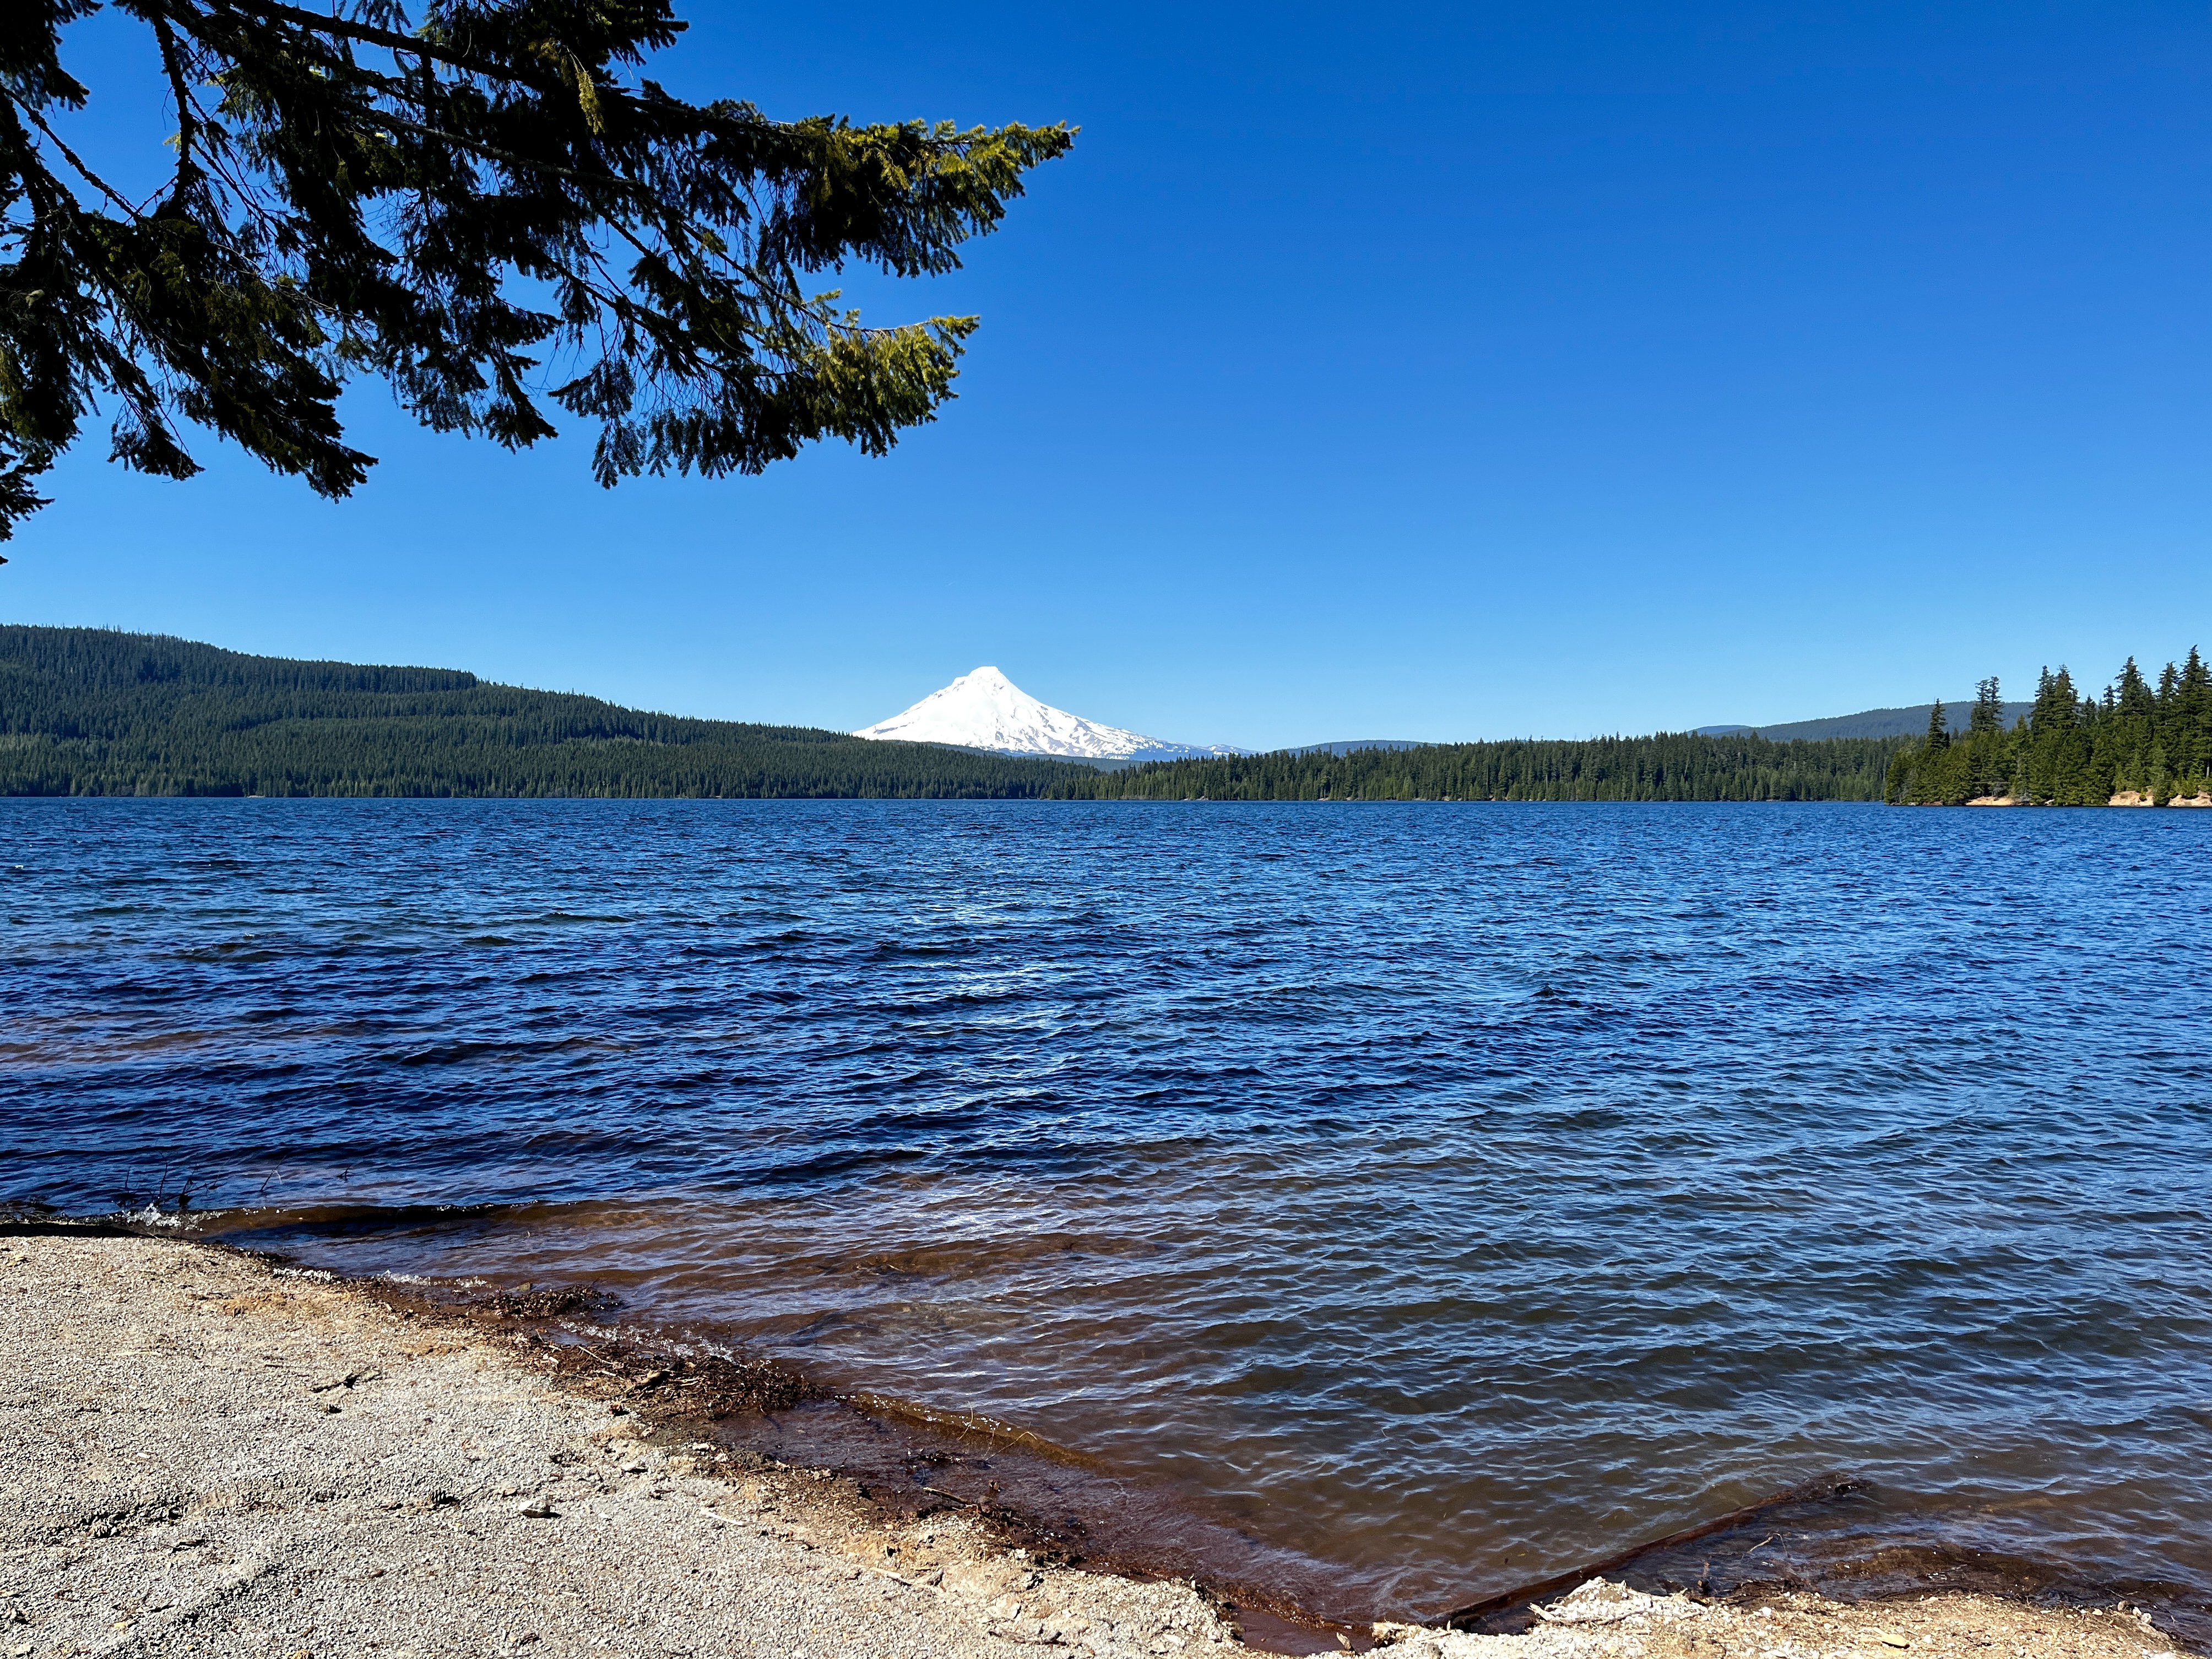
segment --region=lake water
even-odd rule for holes
[[[1992,1570],[2203,1613],[2212,1583],[2212,812],[1899,811],[1863,806],[156,801],[0,802],[0,1198],[82,1215],[190,1198],[207,1229],[342,1269],[604,1285],[623,1321],[791,1358],[818,1377],[1039,1436],[1097,1480],[1149,1492],[1249,1552],[1235,1571],[1344,1616],[1432,1614],[1833,1472],[1868,1484],[1792,1516],[1763,1558],[1817,1580]]]

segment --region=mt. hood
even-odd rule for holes
[[[896,715],[854,733],[858,738],[940,744],[1014,754],[1054,756],[1087,760],[1151,760],[1243,753],[1238,749],[1175,744],[1097,723],[1043,703],[1017,688],[995,666],[979,666]]]

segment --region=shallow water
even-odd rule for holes
[[[2212,989],[2200,963],[2212,897],[2212,812],[1917,812],[1862,807],[823,803],[0,801],[0,1197],[82,1213],[188,1200],[221,1230],[341,1268],[606,1285],[631,1322],[691,1328],[794,1358],[822,1376],[1027,1430],[1242,1529],[1250,1571],[1343,1614],[1437,1613],[1839,1469],[1874,1491],[1782,1549],[1832,1563],[1894,1545],[2028,1564],[2075,1584],[2212,1598]]]

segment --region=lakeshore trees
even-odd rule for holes
[[[360,0],[317,11],[270,0],[113,0],[143,28],[176,131],[153,189],[99,173],[68,140],[67,118],[90,94],[64,65],[64,28],[101,9],[100,0],[12,0],[0,25],[0,540],[40,504],[36,484],[99,404],[113,411],[112,459],[174,479],[198,472],[183,428],[208,428],[325,495],[346,495],[374,459],[346,443],[335,403],[349,374],[376,374],[424,424],[523,447],[553,434],[559,412],[598,424],[592,467],[603,485],[644,471],[753,472],[825,437],[880,454],[948,399],[972,316],[872,328],[810,280],[852,259],[906,277],[956,269],[959,243],[996,227],[1030,168],[1066,151],[1071,128],[771,119],[746,102],[686,103],[635,71],[684,30],[665,0],[431,0],[412,29],[398,0]]]
[[[1968,732],[1955,737],[1944,729],[1940,703],[1923,742],[1899,750],[1890,764],[1885,798],[1893,804],[1960,804],[1975,799],[2008,798],[2034,805],[2104,805],[2116,794],[2131,793],[2162,805],[2177,797],[2191,798],[2212,789],[2212,672],[2194,647],[2181,665],[2166,664],[2154,690],[2131,657],[2100,696],[2082,696],[2065,667],[2042,672],[2033,709],[2008,731],[2002,726],[1996,679],[1983,680]]]
[[[1896,738],[1773,741],[1753,734],[1661,733],[1585,739],[1520,739],[1358,750],[1344,754],[1291,751],[1157,763],[1056,784],[1051,793],[1089,798],[1282,801],[1492,800],[1580,802],[1880,800],[1887,763],[1901,744]]]
[[[0,626],[0,795],[143,795],[914,797],[1293,800],[1514,799],[1517,800],[1877,800],[1896,738],[1775,743],[1753,736],[1674,734],[1577,741],[1529,740],[1167,763],[1105,773],[1084,764],[925,744],[868,742],[831,732],[688,719],[620,708],[591,698],[485,684],[465,672],[257,658],[175,639],[96,629]]]

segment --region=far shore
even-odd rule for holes
[[[2151,794],[2133,791],[2123,791],[2113,794],[2105,805],[2112,807],[2154,807],[2160,805]],[[2028,804],[2012,795],[1976,797],[1963,803],[1969,807],[2014,807]],[[2168,807],[2182,808],[2212,807],[2212,794],[2200,793],[2191,797],[2173,796],[2161,805]]]
[[[1888,1654],[1907,1659],[2173,1659],[2174,1642],[2128,1608],[2060,1608],[1960,1592],[1854,1605],[1806,1595],[1658,1598],[1596,1579],[1539,1607],[1526,1635],[1481,1635],[1390,1622],[1366,1628],[1252,1619],[1203,1584],[1116,1577],[1020,1547],[987,1512],[890,1513],[848,1476],[762,1458],[695,1438],[699,1383],[731,1405],[776,1410],[777,1378],[768,1366],[685,1379],[554,1352],[539,1334],[560,1297],[503,1296],[485,1314],[446,1316],[244,1254],[182,1241],[27,1226],[0,1235],[0,1417],[7,1436],[0,1470],[0,1653],[11,1659],[79,1655],[334,1656],[832,1656],[1194,1655],[1209,1651],[1385,1650],[1398,1659],[1809,1659]]]

